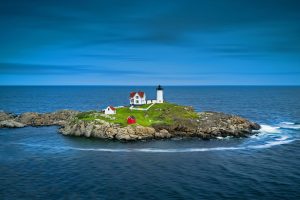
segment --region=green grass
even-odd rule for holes
[[[134,107],[138,108],[147,108],[152,104],[144,104],[142,105],[138,105]]]
[[[136,119],[138,124],[144,126],[150,126],[156,124],[164,124],[169,125],[173,123],[175,118],[184,119],[198,118],[197,113],[190,107],[182,106],[174,104],[168,103],[164,103],[160,104],[156,104],[149,109],[148,111],[130,110],[129,107],[117,108],[117,114],[108,116],[107,117],[102,115],[101,112],[94,111],[86,112],[81,113],[77,115],[77,119],[84,120],[90,120],[101,119],[112,123],[119,124],[122,126],[127,126],[127,117],[133,115]],[[146,108],[150,105],[143,105],[142,108]]]

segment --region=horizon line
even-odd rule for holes
[[[51,87],[62,87],[66,86],[73,87],[79,87],[77,86],[84,87],[96,87],[101,86],[106,87],[104,86],[112,87],[110,86],[117,87],[155,87],[159,85],[161,85],[167,87],[228,87],[228,86],[232,87],[237,86],[237,87],[241,86],[246,87],[285,87],[300,87],[300,83],[299,85],[288,85],[290,84],[282,85],[250,85],[242,85],[244,84],[238,85],[197,85],[172,85],[168,84],[164,85],[160,84],[152,85],[113,85],[70,85],[66,84],[68,85],[0,85],[0,87],[42,87],[46,86]]]

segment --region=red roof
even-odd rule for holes
[[[117,109],[112,106],[109,106],[110,109],[114,111],[115,110]]]
[[[134,94],[138,94],[142,99],[144,96],[144,92],[131,92],[130,94],[130,98],[132,98],[136,95]]]
[[[130,92],[130,96],[131,98],[135,96],[134,95],[137,93],[135,92]]]

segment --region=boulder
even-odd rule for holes
[[[5,120],[0,122],[0,127],[7,128],[20,128],[25,127],[25,125],[21,123],[15,121],[11,119],[7,120]]]
[[[165,129],[161,129],[163,130],[159,130],[158,132],[155,132],[155,138],[170,138],[171,136],[171,134]]]
[[[77,111],[67,110],[63,110],[61,111],[56,111],[58,112],[39,114],[41,113],[30,112],[24,113],[17,117],[16,120],[17,121],[24,124],[32,126],[41,126],[60,125],[60,126],[64,125],[67,120],[69,120],[78,113]]]
[[[14,115],[10,113],[2,112],[0,112],[0,121],[11,120],[9,119],[14,119]]]
[[[34,125],[34,120],[38,118],[38,116],[39,118],[38,113],[30,112],[26,112],[28,113],[24,113],[17,117],[16,120],[17,121],[24,124],[30,125]]]

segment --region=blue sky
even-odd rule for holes
[[[300,85],[300,1],[294,0],[184,0],[123,1],[77,0],[16,0],[6,1],[0,0],[0,85],[155,85],[159,84],[168,85]]]

